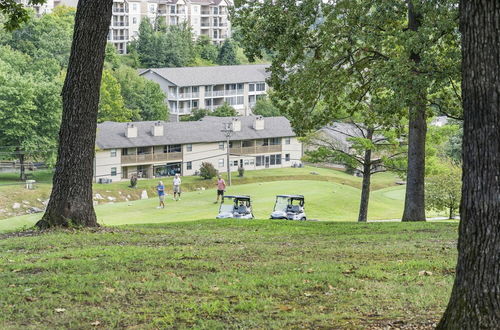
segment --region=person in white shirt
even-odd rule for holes
[[[180,201],[181,191],[181,186],[180,188],[181,182],[180,175],[177,173],[174,178],[173,181],[173,199],[178,201],[179,199]]]

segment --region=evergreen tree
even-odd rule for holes
[[[237,46],[235,42],[228,38],[224,42],[221,48],[220,49],[217,59],[217,64],[222,65],[236,65],[240,64],[240,62],[237,57]]]

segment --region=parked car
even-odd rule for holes
[[[277,195],[276,200],[273,211],[271,215],[270,219],[277,219],[300,220],[307,220],[306,214],[304,208],[305,200],[303,195]]]
[[[254,217],[252,212],[251,201],[250,196],[237,196],[228,195],[224,196],[220,205],[219,212],[217,219],[231,218],[242,219],[253,219]]]

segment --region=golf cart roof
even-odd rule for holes
[[[295,199],[304,199],[304,196],[302,195],[277,195],[276,197],[290,198]]]
[[[222,197],[232,199],[245,200],[250,200],[250,196],[244,195],[226,195]]]

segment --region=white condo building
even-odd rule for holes
[[[258,99],[266,96],[269,87],[265,81],[269,76],[267,69],[269,64],[254,64],[249,65],[214,66],[148,69],[140,73],[140,75],[159,84],[165,95],[171,114],[178,115],[189,115],[194,109],[201,109],[214,110],[226,102],[237,110],[240,115],[250,115],[253,107]]]
[[[137,38],[141,21],[147,17],[153,24],[158,18],[163,17],[167,25],[177,25],[185,22],[191,26],[195,39],[202,35],[206,35],[216,44],[221,44],[226,39],[231,36],[231,26],[228,18],[229,14],[228,9],[232,4],[230,0],[113,0],[112,19],[108,39],[109,42],[115,45],[119,53],[123,54],[127,53],[127,47],[130,42]],[[51,12],[54,6],[61,5],[76,7],[79,0],[48,0],[46,5],[47,9],[39,9],[42,13]]]

